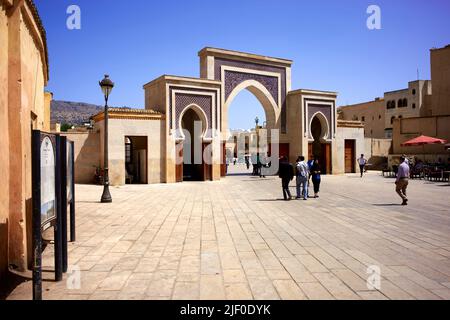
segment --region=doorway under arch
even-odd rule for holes
[[[207,119],[200,108],[196,106],[189,106],[181,113],[180,120],[180,127],[183,131],[181,134],[182,139],[179,143],[177,147],[178,156],[182,158],[181,163],[177,165],[176,172],[178,182],[187,181],[206,181],[212,179],[212,166],[210,161],[206,161],[203,156],[205,149],[210,143],[204,142],[204,136],[208,126]]]
[[[227,120],[230,132],[230,135],[226,141],[226,152],[225,150],[227,168],[225,173],[227,176],[244,175],[249,175],[253,173],[253,165],[257,163],[257,143],[260,147],[259,152],[264,153],[262,146],[262,139],[257,139],[256,126],[256,119],[258,119],[258,128],[262,128],[267,125],[266,118],[266,113],[259,99],[249,90],[245,88],[234,94],[231,102],[228,106]]]
[[[266,87],[259,82],[255,80],[248,80],[244,81],[234,88],[224,102],[222,113],[222,127],[226,130],[230,128],[229,123],[229,108],[233,103],[235,99],[242,91],[246,90],[251,93],[257,99],[264,110],[267,126],[267,128],[272,129],[277,128],[277,119],[280,113],[280,109],[277,104],[277,103],[271,94],[266,88]]]
[[[322,174],[331,174],[332,170],[331,157],[331,143],[327,142],[328,136],[330,131],[328,122],[326,118],[323,114],[319,112],[314,115],[311,120],[310,125],[310,133],[312,140],[308,146],[308,159],[318,159]]]

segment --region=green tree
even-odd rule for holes
[[[71,129],[73,125],[67,123],[63,123],[62,125],[61,123],[61,132],[66,132],[70,129]]]

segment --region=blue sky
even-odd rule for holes
[[[290,59],[294,60],[292,75],[292,87],[335,91],[339,92],[339,104],[350,104],[370,100],[388,91],[406,87],[408,81],[417,80],[417,68],[422,79],[430,79],[429,48],[450,45],[450,0],[371,0],[313,1],[221,0],[151,1],[147,0],[121,1],[99,0],[35,0],[47,31],[50,65],[50,80],[48,89],[54,93],[54,99],[102,104],[102,96],[97,84],[107,72],[116,83],[110,102],[115,106],[144,107],[144,93],[142,85],[163,74],[199,77],[199,66],[197,52],[205,46],[224,48]],[[230,127],[235,128],[252,127],[256,115],[264,119],[263,109],[250,93],[242,92],[235,100],[230,110]],[[375,4],[381,8],[381,30],[370,30],[366,28],[367,6]],[[81,30],[66,29],[67,6],[77,4],[81,10]]]

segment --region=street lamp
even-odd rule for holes
[[[259,119],[257,116],[255,119],[255,123],[256,141],[256,153],[257,165],[258,171],[261,170],[260,167],[260,163],[259,146],[259,126],[258,128],[259,123]]]
[[[109,79],[109,75],[105,75],[104,79],[99,83],[105,98],[104,124],[104,188],[101,200],[102,203],[112,203],[112,198],[109,189],[108,163],[108,99],[111,92],[115,84]]]

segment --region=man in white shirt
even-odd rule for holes
[[[406,206],[408,202],[408,199],[406,193],[409,182],[410,173],[410,169],[408,163],[405,161],[406,159],[405,155],[400,158],[400,164],[398,170],[395,185],[396,183],[396,191],[402,199],[403,200],[402,205]]]
[[[365,167],[367,163],[367,161],[364,156],[364,154],[361,154],[361,156],[358,160],[358,163],[360,168],[361,178],[363,177]]]
[[[308,199],[308,184],[309,172],[309,168],[306,162],[305,161],[305,157],[301,156],[297,159],[296,168],[296,181],[297,195],[297,199],[301,199],[303,195],[303,197],[304,201]],[[301,191],[302,188],[302,193]]]

